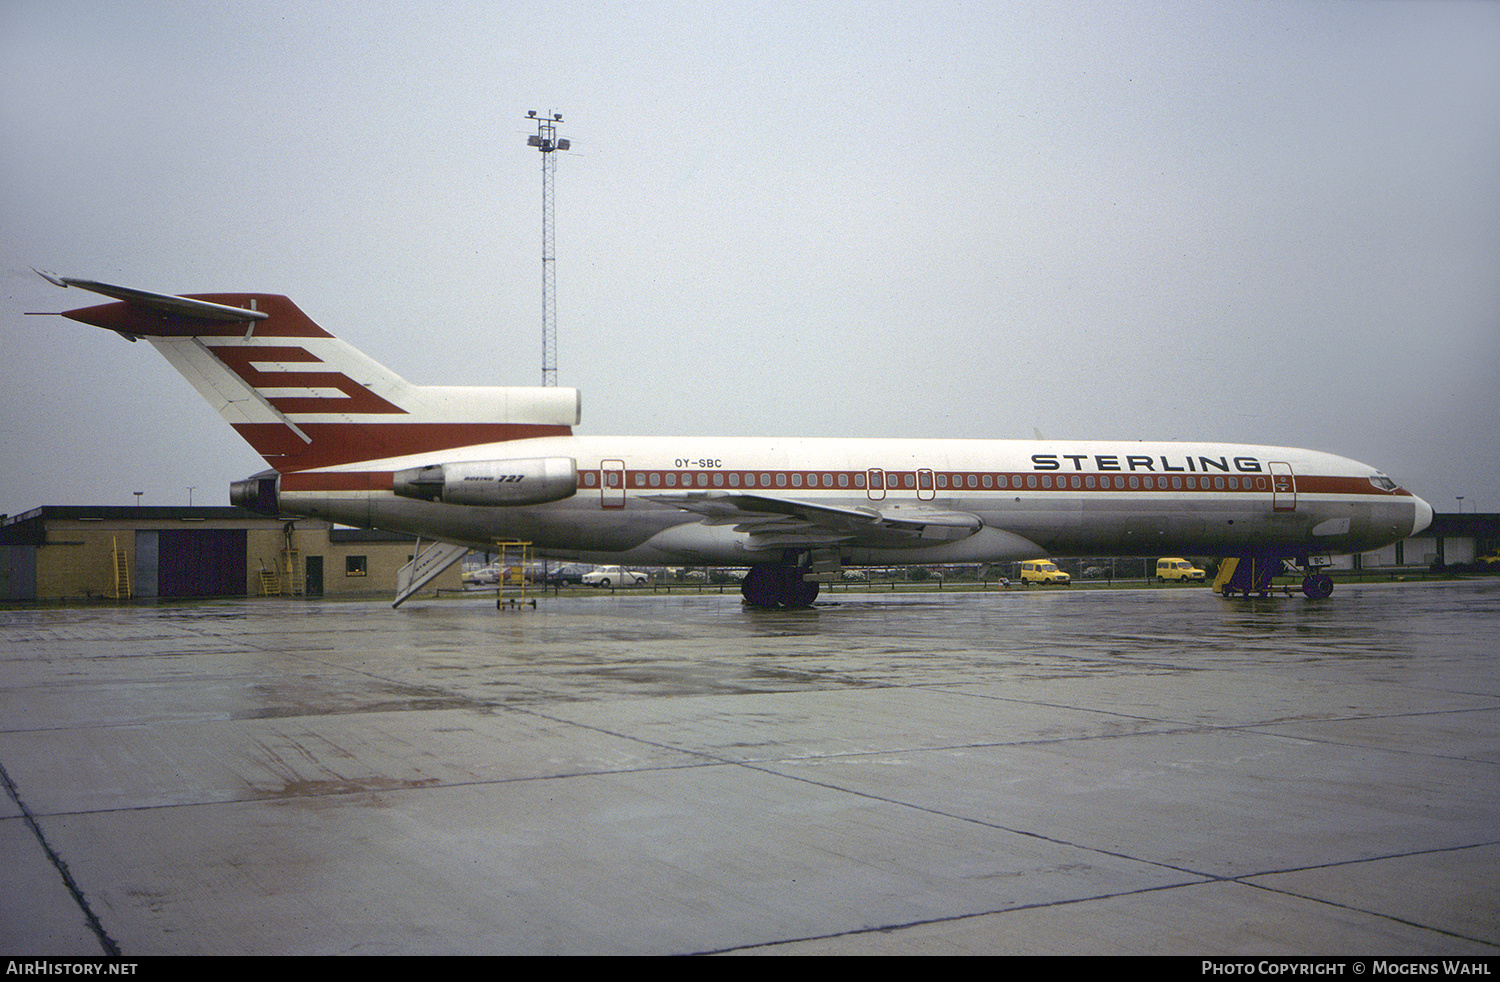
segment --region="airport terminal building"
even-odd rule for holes
[[[1419,534],[1376,551],[1348,557],[1336,557],[1335,569],[1374,569],[1412,567],[1457,566],[1473,563],[1482,556],[1493,555],[1500,547],[1500,514],[1486,513],[1434,514],[1432,524]]]
[[[409,536],[364,529],[338,528],[323,520],[266,517],[236,507],[49,507],[6,518],[0,526],[0,601],[104,600],[279,596],[320,597],[393,596],[397,571],[411,560],[416,542]],[[453,566],[430,585],[428,590],[461,590],[459,567]]]

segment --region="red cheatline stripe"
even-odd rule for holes
[[[854,485],[854,477],[864,478],[867,472],[829,471],[672,471],[627,471],[626,487],[634,491],[709,490],[783,493],[812,490],[865,491],[863,485]],[[1025,487],[1027,478],[1040,476],[1029,472],[991,473],[992,487],[967,487],[968,471],[957,475],[965,479],[963,487],[935,488],[936,493],[948,495],[982,492],[1005,494],[1021,490],[1030,493],[1118,492],[1153,492],[1270,493],[1269,475],[1244,475],[1238,479],[1239,488],[1216,488],[1216,478],[1193,478],[1194,486],[1188,487],[1189,478],[1182,478],[1183,488],[1161,487],[1159,475],[1154,487],[1129,486],[1128,475],[1096,475],[1093,489],[1082,479],[1079,488],[1072,487],[1072,475],[1066,475],[1067,487],[1055,476],[1050,475],[1053,487]],[[311,492],[391,490],[391,471],[328,473],[286,472],[282,479],[282,490]],[[1297,494],[1368,494],[1374,496],[1410,497],[1407,491],[1386,492],[1375,488],[1362,478],[1306,475],[1297,478]],[[916,471],[887,471],[887,492],[896,493],[917,490]],[[580,489],[598,489],[601,471],[580,470]],[[1125,487],[1115,488],[1115,477],[1124,477]],[[837,481],[841,474],[849,479],[849,484],[841,487]],[[1002,475],[1006,480],[1006,487],[995,486]],[[1105,476],[1111,480],[1108,487],[1099,486]],[[675,478],[676,484],[666,484],[667,474]],[[715,483],[714,476],[724,477],[723,484]],[[649,482],[652,475],[659,477],[657,485]],[[793,484],[793,476],[803,479],[800,485]],[[739,477],[739,485],[731,483],[731,476]],[[944,472],[951,484],[954,473]],[[810,483],[813,476],[819,478],[816,486]],[[1012,487],[1018,477],[1022,487]]]
[[[282,475],[280,490],[286,492],[380,491],[391,491],[393,472],[377,472],[306,473],[290,473]]]
[[[883,470],[885,492],[922,490],[948,495],[981,492],[1159,492],[1270,493],[1270,473],[1245,473],[1233,475],[1161,475],[1104,473],[972,472],[925,472]],[[627,470],[626,488],[649,491],[678,490],[775,491],[821,490],[866,491],[868,471],[826,470],[672,470]],[[1354,494],[1410,496],[1408,491],[1386,492],[1360,477],[1296,475],[1294,490],[1302,494]],[[580,471],[580,486],[587,488],[599,486],[601,471]]]
[[[312,442],[304,442],[291,428],[279,423],[235,424],[234,428],[270,465],[283,473],[422,453],[437,452],[487,443],[499,443],[523,439],[572,435],[571,427],[520,423],[403,423],[297,423]]]

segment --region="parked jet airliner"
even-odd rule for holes
[[[581,415],[577,390],[534,387],[458,388],[413,385],[318,327],[286,297],[261,294],[165,295],[42,273],[52,283],[110,296],[119,302],[68,311],[63,316],[151,343],[274,468],[233,485],[230,499],[245,508],[407,533],[435,542],[404,571],[398,603],[471,548],[493,549],[498,540],[526,540],[542,556],[637,565],[696,564],[750,566],[742,588],[748,604],[771,607],[807,606],[847,566],[999,562],[1072,555],[1211,555],[1241,559],[1223,592],[1265,592],[1289,559],[1303,567],[1306,595],[1325,598],[1333,586],[1312,557],[1377,549],[1420,531],[1431,522],[1432,508],[1372,467],[1334,455],[1295,448],[1203,443],[580,436],[572,432]]]

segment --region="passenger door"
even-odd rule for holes
[[[619,460],[603,460],[600,465],[601,483],[601,508],[623,508],[625,504],[625,464]]]
[[[926,468],[918,469],[917,480],[917,495],[919,500],[933,500],[935,496],[935,489],[934,470]]]
[[[1296,481],[1290,464],[1283,462],[1269,462],[1271,475],[1273,502],[1273,512],[1291,512],[1296,510]]]

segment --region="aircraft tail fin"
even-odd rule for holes
[[[58,286],[75,287],[115,298],[118,302],[63,312],[63,316],[151,343],[272,467],[282,472],[404,456],[482,443],[568,434],[579,419],[579,397],[575,389],[531,387],[439,387],[414,385],[319,327],[285,296],[261,294],[164,295],[37,272]]]

